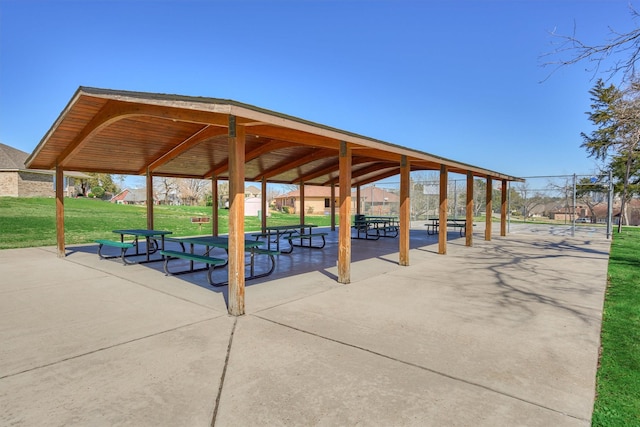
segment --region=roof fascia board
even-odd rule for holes
[[[29,168],[33,160],[40,152],[46,143],[71,110],[73,106],[77,103],[81,96],[81,88],[79,88],[74,94],[71,99],[65,107],[61,112],[56,120],[38,144],[34,150],[25,161],[25,166]]]

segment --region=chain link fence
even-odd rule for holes
[[[540,225],[545,224],[560,230],[564,227],[574,233],[577,227],[584,227],[588,225],[600,228],[610,236],[612,223],[617,219],[613,216],[614,206],[613,192],[608,177],[580,174],[524,177],[526,181],[522,183],[514,182],[508,183],[508,221],[509,229],[516,224]],[[439,216],[439,194],[440,182],[438,173],[412,173],[410,185],[411,197],[411,221],[425,220]],[[398,214],[400,183],[388,181],[361,187],[361,205],[364,214]],[[448,216],[453,218],[466,216],[466,205],[467,189],[466,178],[448,180],[447,188],[448,208]],[[486,215],[486,179],[475,179],[474,180],[473,199],[473,216],[479,220]],[[502,182],[495,181],[492,186],[492,215],[499,216],[502,190]]]
[[[508,182],[508,231],[515,226],[519,229],[524,225],[550,225],[557,230],[568,229],[573,234],[577,227],[593,226],[603,230],[610,236],[612,224],[618,222],[619,200],[614,198],[609,176],[579,174],[525,177],[525,182]],[[354,208],[359,204],[361,214],[375,216],[398,215],[400,208],[400,181],[384,180],[353,190]],[[420,223],[439,216],[440,192],[439,172],[413,172],[410,176],[411,223]],[[449,218],[464,218],[466,214],[467,183],[465,177],[447,180],[448,214]],[[267,184],[267,199],[279,211],[285,206],[296,213],[296,192],[299,187]],[[480,224],[486,214],[486,179],[476,178],[473,182],[473,215]],[[308,190],[305,196],[305,209],[308,214],[326,214],[330,213],[329,193],[320,195]],[[502,181],[494,181],[492,187],[492,215],[499,217],[502,194]],[[631,204],[626,215],[640,223],[640,199]],[[229,184],[223,181],[218,187],[219,205],[223,207]],[[248,183],[249,192],[260,193],[260,183]],[[292,191],[295,193],[290,197],[282,197]]]

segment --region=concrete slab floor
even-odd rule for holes
[[[451,233],[446,256],[436,254],[438,240],[421,229],[412,230],[409,267],[398,266],[398,239],[353,240],[352,284],[336,283],[337,234],[332,234],[324,250],[295,248],[291,255],[280,255],[274,275],[246,283],[246,315],[236,318],[226,315],[226,288],[210,288],[203,273],[166,277],[159,263],[129,266],[98,259],[95,245],[74,245],[66,259],[57,259],[54,248],[35,248],[0,251],[0,406],[0,425],[431,425],[524,425],[585,426],[590,424],[609,246],[602,234],[586,231],[572,237],[556,231],[519,231],[485,243],[481,227],[475,229],[473,247],[467,247],[457,233]]]

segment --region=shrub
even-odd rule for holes
[[[92,188],[91,191],[92,192],[94,197],[102,199],[105,194],[105,190],[102,187],[98,186],[96,186]]]

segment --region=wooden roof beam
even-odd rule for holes
[[[333,164],[311,172],[311,173],[301,176],[299,180],[305,181],[309,181],[324,175],[335,173],[339,171],[339,162],[337,157],[335,164]],[[352,158],[352,167],[359,164],[371,162],[371,159],[367,158]]]
[[[361,180],[356,177],[352,177],[352,186],[362,185],[378,181],[398,174],[400,165],[398,165],[389,170],[389,168],[384,168],[382,172],[373,176],[373,177]],[[336,179],[332,179],[322,184],[323,185],[329,185],[337,183],[339,181]],[[367,174],[360,174],[357,176],[363,176]],[[371,171],[368,172],[371,173]]]
[[[352,186],[360,185],[364,185],[380,181],[380,180],[388,178],[399,174],[399,166],[393,169],[376,175],[370,178],[361,180],[356,179],[352,179]]]
[[[378,150],[366,147],[362,147],[353,150],[353,156],[356,157],[363,156],[386,161],[394,162],[399,164],[401,159],[401,155],[397,153],[385,151]]]
[[[95,135],[103,129],[116,122],[127,118],[145,116],[168,119],[168,120],[201,123],[207,125],[226,125],[227,120],[226,116],[214,113],[191,110],[185,110],[161,106],[138,104],[134,104],[118,101],[110,100],[104,106],[83,128],[82,130],[57,158],[57,164],[63,166]],[[52,168],[56,165],[53,164],[48,167]]]
[[[303,156],[292,161],[290,160],[286,160],[270,170],[263,171],[260,176],[254,177],[253,181],[261,178],[269,179],[280,174],[294,169],[300,166],[311,162],[320,159],[335,156],[336,153],[332,150],[323,149],[321,150],[317,150],[307,156]]]
[[[269,125],[271,126],[255,126],[251,127],[251,133],[261,136],[285,141],[305,146],[321,147],[335,150],[335,154],[337,157],[339,142],[326,137],[312,134],[301,131]]]
[[[57,165],[64,166],[90,139],[90,138],[104,128],[122,119],[123,115],[126,111],[120,104],[114,101],[108,101],[100,110],[82,129],[82,130],[73,140],[58,156],[55,162],[49,165],[48,168],[51,169]]]
[[[262,144],[249,152],[245,153],[245,162],[248,162],[257,158],[266,153],[274,151],[288,146],[288,144],[284,142],[280,141],[269,141],[269,142]],[[220,175],[228,170],[228,162],[225,161],[220,163],[205,173],[204,177],[208,179],[209,178]]]
[[[138,174],[142,174],[146,173],[147,167],[151,172],[170,161],[209,138],[227,134],[227,128],[205,126],[197,132],[169,151],[150,163],[139,171]]]
[[[304,182],[309,181],[324,175],[334,173],[339,171],[339,160],[340,159],[336,158],[336,162],[328,166],[322,167],[311,172],[305,175],[300,176],[299,180]]]
[[[228,114],[187,108],[132,102],[111,100],[107,103],[117,103],[122,110],[121,115],[126,116],[145,116],[165,119],[177,122],[199,123],[205,125],[213,125],[228,128]]]
[[[178,173],[180,174],[172,173],[155,173],[154,172],[153,177],[157,177],[176,178],[197,179],[201,180],[205,178],[201,175],[199,175],[188,173]]]
[[[370,174],[381,170],[385,170],[390,168],[394,169],[400,167],[397,165],[386,165],[374,164],[365,168],[354,170],[352,173],[352,178],[357,178],[361,176]]]
[[[290,145],[288,143],[281,141],[271,141],[264,143],[252,150],[246,153],[245,157],[245,161],[248,162],[257,158],[264,154],[271,152],[276,151],[280,149],[289,147]]]

